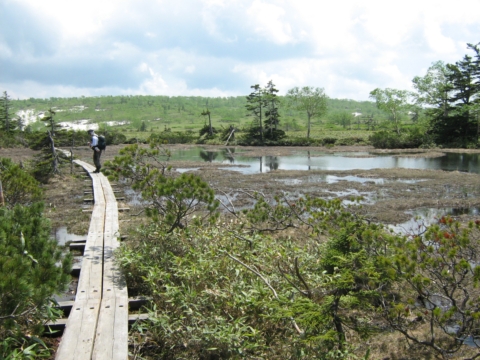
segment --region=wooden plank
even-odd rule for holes
[[[102,183],[103,191],[105,197],[106,207],[104,235],[104,268],[102,302],[102,310],[98,325],[97,337],[95,343],[93,359],[117,359],[126,360],[128,357],[128,293],[125,278],[116,264],[114,260],[114,251],[119,245],[119,233],[118,208],[115,196],[111,186],[106,177],[102,176],[100,178]]]
[[[129,310],[137,310],[141,308],[143,306],[147,305],[152,299],[151,297],[141,296],[136,296],[138,297],[134,297],[128,298],[128,306]],[[54,306],[57,308],[62,310],[66,312],[70,312],[71,308],[74,306],[75,301],[59,301],[58,306]],[[61,319],[56,320],[60,322],[63,320],[62,319]],[[64,320],[65,324],[67,319],[63,319]]]
[[[54,322],[52,322],[45,324],[46,328],[49,328],[56,331],[64,331],[66,323],[67,323],[68,319],[64,318],[60,318],[62,319],[58,319]],[[135,314],[129,314],[128,317],[128,325],[133,325],[135,322],[148,320],[149,316],[149,314],[145,313],[139,313]]]
[[[81,243],[77,242],[79,243],[70,243],[69,246],[70,251],[81,251],[79,252],[83,253],[85,248],[86,242]]]
[[[70,272],[71,276],[78,277],[79,277],[81,270],[82,265],[82,261],[81,261],[73,264]]]
[[[100,229],[104,224],[92,219],[91,225],[84,250],[84,254],[82,262],[82,267],[77,288],[77,298],[80,299],[101,298],[103,269],[103,229]]]
[[[130,314],[128,320],[130,325],[136,322],[137,321],[143,321],[148,319],[149,317],[149,315],[147,314]]]
[[[92,186],[94,193],[94,203],[89,230],[85,245],[81,271],[77,288],[77,292],[76,299],[82,300],[91,299],[101,299],[102,290],[103,260],[103,237],[105,213],[105,201],[101,184],[101,180],[96,176],[91,176],[92,180]],[[75,162],[80,164],[88,171],[93,171],[94,167],[81,161],[75,160]]]
[[[119,232],[118,207],[113,189],[104,174],[92,174],[93,166],[75,159],[75,163],[84,167],[92,181],[92,190],[94,203],[88,235],[86,240],[81,272],[78,285],[76,300],[72,308],[61,344],[56,359],[128,359],[128,293],[125,278],[114,261],[114,251],[119,245]],[[90,310],[98,308],[97,315],[94,321]],[[72,357],[67,357],[66,352],[70,352]]]
[[[77,295],[80,299],[97,298],[101,298],[103,275],[103,238],[105,215],[105,200],[101,180],[96,176],[92,176],[92,183],[94,194],[94,205],[92,213],[89,231],[84,252],[84,262],[78,285]]]
[[[103,265],[103,236],[105,207],[103,194],[98,191],[94,195],[95,204],[93,208],[89,231],[85,244],[84,255],[82,261],[82,270],[80,274],[75,301],[66,324],[66,328],[56,354],[56,359],[62,360],[67,359],[83,360],[90,359],[92,354],[101,301],[101,297]],[[92,178],[93,186],[101,189],[100,182]],[[88,171],[92,167],[85,163],[84,168]]]
[[[137,297],[133,297],[128,299],[129,301],[129,310],[137,310],[146,305],[153,300],[152,299],[151,297],[139,296]]]
[[[124,360],[128,360],[128,299],[120,298],[110,298],[108,299],[103,299],[101,305],[102,308],[100,313],[93,352],[92,359],[99,360],[109,359]]]
[[[77,239],[79,240],[73,239],[75,240],[70,240],[68,241],[72,244],[78,243],[80,244],[81,242],[84,246],[86,242],[86,239]]]
[[[64,333],[55,357],[55,359],[62,360],[73,360],[90,359],[93,351],[93,346],[96,333],[96,326],[99,314],[100,303],[100,299],[91,299],[87,300],[76,300],[66,324]]]
[[[66,322],[67,324],[68,319],[65,318],[57,319],[57,320],[53,322],[47,322],[44,326],[45,331],[48,332],[63,332],[65,328]]]

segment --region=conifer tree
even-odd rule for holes
[[[13,129],[12,118],[10,114],[10,98],[7,93],[8,92],[4,91],[2,96],[0,99],[0,129],[7,133],[11,132]]]
[[[266,108],[265,115],[265,126],[267,133],[267,137],[273,140],[277,138],[276,134],[277,134],[279,122],[280,122],[279,105],[280,100],[277,94],[279,90],[275,88],[275,86],[270,79],[265,89]]]
[[[54,116],[57,113],[54,111],[50,108],[51,109],[47,110],[47,115],[41,119],[48,124],[45,125],[49,128],[49,129],[51,136],[55,136],[56,132],[59,128],[59,125],[55,123]]]
[[[49,221],[43,216],[44,206],[42,202],[33,202],[40,198],[40,190],[37,183],[18,166],[8,159],[0,159],[0,178],[4,186],[7,201],[9,206],[0,206],[0,344],[0,358],[10,358],[14,352],[18,354],[17,347],[25,347],[30,349],[30,355],[35,357],[33,349],[36,345],[30,345],[32,335],[42,333],[44,321],[55,319],[56,312],[52,310],[52,303],[53,295],[63,290],[70,281],[71,255],[63,255],[57,241],[50,236],[51,230]]]
[[[19,165],[14,163],[11,159],[5,158],[0,158],[0,179],[2,183],[5,205],[6,207],[11,208],[17,205],[28,205],[41,199],[42,192],[37,181],[33,177],[23,170]]]
[[[262,145],[264,142],[264,129],[263,125],[264,115],[265,108],[267,105],[265,97],[265,90],[261,88],[259,84],[256,84],[250,87],[254,90],[251,94],[247,96],[247,101],[246,108],[249,113],[249,115],[254,117],[252,124],[252,132],[254,136],[258,136]]]

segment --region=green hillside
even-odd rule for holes
[[[252,119],[248,116],[245,108],[246,102],[246,96],[220,98],[198,97],[138,96],[103,96],[99,97],[87,97],[11,100],[13,113],[29,111],[34,116],[51,108],[56,111],[55,120],[59,122],[77,122],[81,120],[87,120],[91,123],[98,123],[100,128],[110,122],[115,122],[115,127],[127,133],[162,131],[169,129],[173,131],[187,131],[198,132],[205,124],[207,120],[201,113],[208,108],[211,113],[213,127],[219,128],[233,126],[241,128],[250,123]],[[322,118],[313,120],[312,136],[319,132],[351,129],[366,130],[366,126],[362,124],[357,124],[359,119],[366,115],[371,116],[379,123],[385,120],[385,115],[377,109],[373,102],[341,99],[328,99],[328,113]],[[306,123],[306,114],[287,108],[283,103],[280,109],[280,128],[290,134],[303,133]],[[30,123],[32,128],[37,129],[44,126],[42,122]],[[351,113],[360,113],[363,115],[355,117]]]

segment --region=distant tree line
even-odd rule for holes
[[[389,114],[393,124],[395,135],[387,131],[373,135],[371,139],[374,145],[378,147],[397,147],[442,146],[475,148],[479,147],[480,125],[479,119],[480,105],[480,51],[479,44],[467,44],[467,48],[474,52],[473,56],[467,55],[453,64],[447,64],[442,61],[434,62],[429,68],[424,76],[416,76],[413,80],[415,92],[393,89],[374,89],[369,96],[375,101],[378,108]],[[409,116],[412,121],[420,125],[412,129],[402,128],[400,120],[402,116]]]

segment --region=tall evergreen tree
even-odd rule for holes
[[[280,99],[277,95],[279,91],[275,86],[271,79],[267,84],[264,94],[266,102],[265,121],[264,120],[267,136],[271,139],[275,139],[275,134],[278,130],[277,128],[280,121],[279,106]]]
[[[463,138],[463,143],[465,144],[471,139],[469,139],[476,129],[474,126],[473,119],[471,112],[471,106],[475,99],[478,92],[474,79],[474,75],[476,66],[471,56],[465,55],[462,60],[448,66],[451,71],[449,80],[452,82],[453,90],[453,95],[448,99],[454,109],[452,116],[449,122],[454,125],[449,132],[459,138]]]
[[[247,101],[246,108],[249,113],[249,115],[254,117],[252,124],[252,130],[254,134],[258,134],[262,145],[264,142],[264,130],[263,123],[264,113],[267,103],[265,97],[265,90],[261,88],[259,84],[251,86],[253,92],[247,96]]]
[[[463,59],[453,64],[446,64],[441,61],[433,63],[423,78],[418,76],[413,79],[413,84],[417,92],[416,96],[417,104],[425,107],[426,113],[430,119],[430,126],[436,143],[457,146],[466,146],[472,143],[477,143],[480,132],[478,118],[480,111],[480,100],[479,96],[480,90],[480,50],[478,45],[468,44],[468,48],[476,52],[475,58],[466,54]]]
[[[51,136],[55,136],[55,132],[61,127],[56,123],[55,124],[54,115],[57,113],[50,108],[47,112],[46,117],[45,115],[42,119],[42,121],[46,122],[46,125],[49,129]]]
[[[8,133],[12,131],[14,127],[12,123],[12,118],[10,114],[10,110],[11,106],[10,102],[10,98],[7,93],[7,91],[4,91],[3,94],[0,99],[0,127],[4,132]]]

